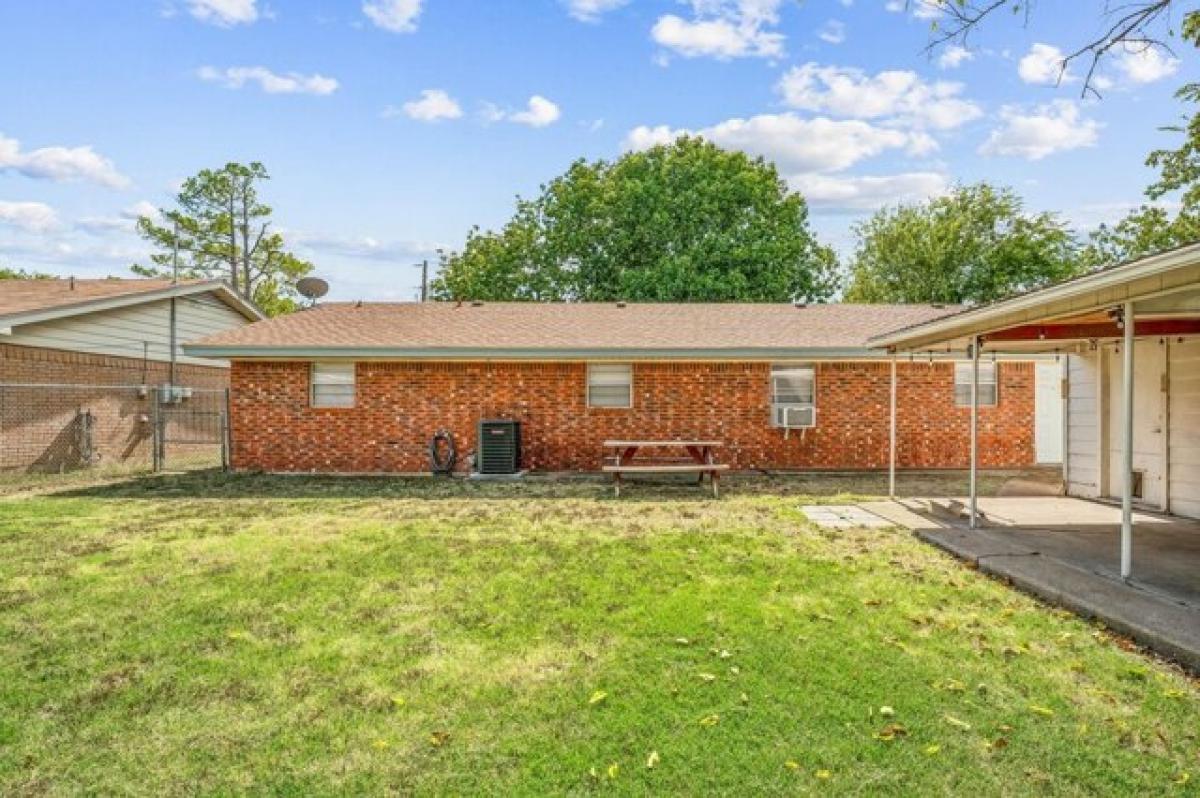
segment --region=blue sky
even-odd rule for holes
[[[792,186],[808,197],[818,234],[845,254],[852,250],[851,224],[881,205],[928,197],[959,181],[989,180],[1014,187],[1034,210],[1053,210],[1081,229],[1115,218],[1139,202],[1152,173],[1142,164],[1147,151],[1175,140],[1158,128],[1177,120],[1182,110],[1171,92],[1195,73],[1194,55],[1118,53],[1102,70],[1103,99],[1082,101],[1077,74],[1053,86],[1059,52],[1078,45],[1101,21],[1078,18],[1078,0],[1040,2],[1030,27],[1001,18],[973,41],[971,51],[923,53],[931,21],[920,5],[889,0],[264,0],[8,0],[0,7],[0,264],[81,276],[123,275],[147,250],[132,232],[133,215],[166,204],[182,177],[229,160],[262,160],[273,176],[265,191],[290,242],[332,282],[334,298],[412,299],[420,279],[415,263],[440,247],[458,247],[470,226],[497,227],[510,215],[515,194],[531,194],[576,158],[612,158],[687,130],[773,160]]]

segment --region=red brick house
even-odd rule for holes
[[[521,421],[522,466],[543,471],[598,470],[604,439],[716,438],[726,443],[720,458],[736,469],[882,469],[889,465],[892,359],[866,343],[874,335],[939,318],[955,309],[935,306],[706,304],[328,303],[308,310],[221,333],[184,347],[190,355],[231,360],[232,465],[235,469],[287,472],[395,473],[429,471],[429,440],[440,429],[452,431],[461,453],[471,453],[480,419],[511,418]],[[896,362],[896,461],[899,468],[961,468],[967,464],[969,427],[962,366],[944,351]],[[980,462],[986,467],[1022,467],[1034,463],[1034,362],[985,363],[980,413]]]

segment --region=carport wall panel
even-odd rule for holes
[[[602,442],[607,439],[712,438],[726,442],[718,457],[736,469],[880,469],[888,467],[889,366],[888,362],[833,362],[816,364],[817,425],[814,429],[785,431],[770,426],[769,363],[638,363],[634,365],[633,408],[588,408],[586,401],[586,363],[359,362],[356,369],[356,402],[353,408],[313,408],[309,401],[309,362],[235,361],[232,368],[232,462],[236,469],[288,472],[423,472],[429,469],[428,443],[437,429],[451,430],[460,449],[459,469],[468,469],[466,455],[474,450],[477,422],[482,418],[514,418],[522,422],[522,466],[544,471],[597,470],[602,462]],[[902,362],[898,367],[898,465],[903,468],[959,468],[968,463],[969,409],[954,406],[952,363]],[[980,409],[980,462],[983,467],[1021,467],[1033,464],[1034,372],[1032,363],[1003,363],[1000,368],[1000,404]]]

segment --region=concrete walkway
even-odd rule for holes
[[[911,500],[864,503],[863,508],[916,531],[919,537],[974,564],[982,571],[1010,580],[1016,586],[1083,615],[1091,617],[1200,673],[1200,522],[1151,513],[1136,513],[1133,543],[1133,578],[1126,582],[1119,578],[1120,508],[1079,499],[1056,497],[982,498],[979,505],[986,518],[983,528],[968,530],[960,500]]]

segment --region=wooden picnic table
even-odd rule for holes
[[[603,448],[615,450],[614,463],[602,466],[604,472],[613,474],[615,494],[619,497],[624,473],[697,473],[698,484],[702,484],[705,474],[709,476],[714,497],[719,495],[719,473],[728,469],[728,465],[714,462],[713,450],[723,446],[723,442],[715,440],[605,440]],[[692,461],[638,459],[638,452],[643,449],[672,449],[685,451]]]

